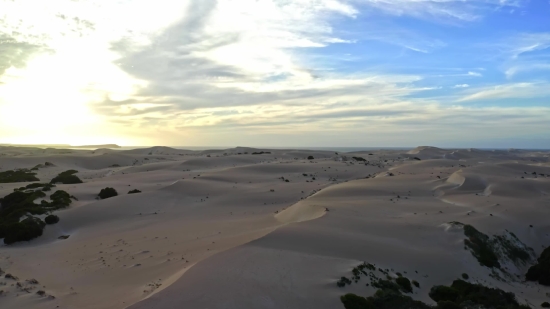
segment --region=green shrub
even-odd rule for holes
[[[439,285],[441,286],[436,286],[432,287],[429,293],[430,298],[437,302],[444,301],[449,301],[454,302],[458,299],[459,295],[458,291],[451,287],[445,286]]]
[[[462,307],[456,303],[451,301],[441,301],[437,303],[436,309],[461,309]]]
[[[41,235],[44,223],[39,218],[29,217],[20,222],[21,217],[25,216],[26,214],[39,215],[45,214],[51,211],[66,207],[72,202],[69,197],[68,193],[64,191],[59,190],[50,196],[51,202],[43,200],[38,204],[33,203],[36,199],[46,197],[45,193],[41,191],[16,191],[0,199],[1,208],[0,209],[0,238],[5,238],[5,243],[10,244],[17,241],[28,240]]]
[[[412,292],[412,288],[411,283],[409,279],[404,277],[399,277],[396,279],[396,283],[400,286],[403,291],[407,293],[411,293]]]
[[[45,220],[44,220],[46,224],[50,225],[51,224],[55,224],[59,222],[59,220],[60,220],[58,216],[54,215],[47,215],[49,216],[45,217]]]
[[[308,156],[307,159],[310,160],[314,160],[314,157],[312,156]]]
[[[0,172],[0,183],[6,183],[27,182],[38,181],[40,180],[36,177],[34,176],[37,174],[27,170],[10,170],[8,171]]]
[[[118,195],[117,191],[113,188],[107,187],[103,189],[102,189],[98,195],[101,199],[105,199],[116,196]]]
[[[420,286],[419,282],[418,282],[415,280],[412,281],[412,282],[415,287],[419,288]]]
[[[460,279],[453,281],[451,287],[443,286],[436,286],[431,289],[429,296],[435,301],[439,303],[441,301],[449,301],[457,303],[461,303],[468,302],[488,308],[517,308],[521,307],[518,303],[513,293],[504,291],[496,288],[491,288],[478,284],[473,284]]]
[[[547,247],[541,254],[537,260],[539,264],[536,264],[530,267],[526,275],[526,280],[531,281],[537,281],[543,285],[550,285],[550,247]]]
[[[354,294],[349,293],[340,297],[340,299],[346,309],[374,309],[374,308],[373,304],[366,299],[366,298],[358,296]]]
[[[25,189],[33,189],[49,186],[51,185],[47,183],[33,183],[31,184],[30,184],[26,186],[25,185]]]
[[[83,183],[81,179],[75,175],[73,175],[79,172],[75,170],[68,170],[59,174],[50,181],[50,183],[74,184]]]
[[[463,279],[468,280],[469,279],[469,275],[465,273],[464,273],[461,275]]]
[[[29,241],[33,239],[42,235],[45,224],[42,220],[34,217],[29,217],[17,223],[12,223],[4,226],[4,244],[10,244],[14,243],[18,241]]]
[[[136,189],[129,191],[128,194],[132,194],[141,193],[141,191]]]
[[[347,283],[348,285],[352,283],[351,280],[345,277],[341,277],[341,279],[337,281],[337,286],[340,287],[344,287]]]
[[[541,305],[541,307],[546,308],[550,308],[550,303],[548,302],[543,302]]]
[[[373,286],[379,289],[386,290],[391,290],[397,292],[402,288],[397,284],[389,280],[378,279],[378,280],[372,283]]]
[[[488,236],[480,232],[470,225],[464,225],[464,234],[469,238],[464,240],[466,246],[470,248],[473,254],[481,265],[493,268],[493,267],[500,268],[500,263],[499,263],[497,254],[493,250]]]
[[[371,297],[367,297],[367,300],[373,304],[373,307],[368,308],[385,309],[433,309],[432,307],[420,301],[415,300],[408,296],[402,295],[401,293],[390,290],[379,290]]]

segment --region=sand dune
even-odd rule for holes
[[[488,235],[507,235],[512,232],[538,255],[550,242],[550,227],[547,222],[550,198],[550,156],[547,152],[462,150],[448,150],[431,147],[420,147],[406,154],[397,149],[344,154],[328,151],[259,149],[242,147],[223,150],[191,151],[160,147],[132,150],[73,150],[69,152],[27,148],[1,147],[0,171],[31,167],[50,161],[54,166],[42,167],[35,171],[39,180],[46,183],[62,171],[75,168],[84,183],[56,186],[78,198],[69,208],[55,212],[62,221],[46,227],[42,236],[31,241],[0,247],[0,268],[19,279],[0,278],[0,307],[5,308],[199,308],[343,308],[338,296],[350,292],[366,296],[376,290],[363,282],[340,288],[334,283],[362,261],[373,263],[394,275],[399,272],[420,283],[411,297],[430,303],[429,288],[436,284],[448,284],[462,273],[468,273],[473,281],[514,292],[522,302],[539,304],[547,298],[548,288],[520,280],[529,265],[507,264],[506,282],[496,280],[492,270],[479,264],[469,251],[464,249],[462,228],[449,223],[456,221],[472,225]],[[104,200],[96,200],[97,194],[105,187],[114,187],[120,195]],[[4,196],[29,183],[1,183],[0,196]],[[25,283],[31,277],[39,281],[36,286]],[[126,194],[133,189],[141,190],[139,194]],[[45,291],[44,297],[35,293],[40,289]]]

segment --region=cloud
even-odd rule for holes
[[[407,145],[412,142],[408,131],[422,137],[426,143],[464,138],[479,130],[488,138],[514,126],[524,128],[526,132],[542,132],[550,117],[548,108],[466,108],[460,102],[516,97],[528,98],[531,92],[544,93],[545,83],[521,83],[487,87],[459,84],[454,86],[461,96],[458,101],[448,94],[437,102],[433,99],[421,98],[423,93],[438,87],[425,79],[425,62],[419,61],[415,70],[390,69],[381,65],[371,69],[358,61],[355,45],[368,40],[380,41],[420,53],[409,53],[436,61],[436,51],[451,44],[422,33],[385,24],[366,27],[362,33],[348,32],[342,25],[368,20],[373,16],[404,16],[443,23],[460,24],[480,20],[487,14],[503,7],[521,7],[525,1],[483,0],[452,1],[448,0],[259,0],[209,0],[193,1],[157,0],[89,1],[55,0],[44,2],[23,0],[2,2],[4,15],[0,18],[0,31],[18,43],[0,51],[0,72],[13,66],[21,83],[1,79],[0,105],[10,100],[14,106],[30,101],[60,102],[59,110],[78,105],[88,108],[104,121],[97,125],[104,130],[138,136],[139,143],[192,144],[199,145],[224,143],[266,145],[267,141],[273,146],[332,144],[348,145],[362,143],[374,145]],[[525,37],[508,46],[507,55],[522,55],[544,48],[545,37]],[[344,48],[349,63],[342,67],[327,68],[310,61],[314,53],[334,60],[337,48]],[[450,71],[461,74],[444,76],[482,77],[477,64]],[[52,50],[55,54],[25,66],[44,50]],[[40,89],[39,94],[21,99],[23,89]],[[462,83],[444,80],[444,85]],[[438,102],[455,102],[456,107]],[[34,10],[23,9],[32,3]]]
[[[44,46],[21,41],[19,41],[11,36],[0,33],[0,76],[4,74],[9,67],[19,68],[23,68],[31,57],[40,53],[48,53],[52,51]]]
[[[550,84],[546,82],[542,83],[515,83],[472,89],[469,94],[466,95],[459,99],[458,102],[494,99],[526,98],[542,97],[550,95]]]
[[[521,63],[513,66],[509,68],[505,71],[505,74],[507,78],[511,78],[520,73],[536,71],[550,70],[550,64],[546,62],[542,62],[538,63],[534,62],[536,63]]]
[[[513,33],[509,34],[504,38],[496,42],[484,44],[499,58],[503,58],[510,61],[516,61],[529,56],[536,52],[545,50],[550,48],[550,32],[522,32],[520,33]]]
[[[459,1],[447,0],[443,1],[439,0],[423,0],[419,1],[401,0],[352,0],[359,5],[365,5],[391,15],[400,16],[410,16],[422,19],[433,20],[444,23],[465,22],[472,22],[480,19],[488,12],[505,7],[522,7],[528,0],[509,1],[503,0],[467,0]]]

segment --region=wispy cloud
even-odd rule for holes
[[[519,0],[515,1],[499,0],[426,0],[413,1],[405,0],[352,0],[360,5],[366,5],[388,14],[399,16],[409,16],[441,22],[447,23],[451,22],[470,22],[475,21],[481,18],[489,11],[506,7],[521,7],[529,0]]]
[[[471,87],[467,84],[458,84],[454,86],[452,87],[454,88],[466,88]]]
[[[468,94],[467,94],[457,101],[459,102],[479,100],[494,99],[527,98],[550,96],[550,84],[546,82],[542,83],[515,83],[492,86],[493,87],[486,87],[471,89]]]
[[[540,62],[536,63],[522,63],[516,64],[510,68],[506,69],[505,74],[507,78],[511,78],[520,73],[537,71],[541,71],[550,70],[550,63],[544,62]]]

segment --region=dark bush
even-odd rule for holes
[[[504,291],[496,288],[491,288],[478,284],[472,284],[460,279],[453,281],[451,287],[441,286],[436,286],[432,288],[429,294],[430,297],[437,302],[444,301],[451,301],[457,303],[471,302],[471,303],[482,306],[486,308],[518,308],[522,307],[518,303],[513,293]]]
[[[8,171],[0,172],[0,183],[8,183],[25,182],[38,181],[40,180],[36,177],[34,176],[37,174],[27,170],[10,170]]]
[[[117,191],[113,188],[107,187],[103,189],[102,189],[98,195],[101,199],[105,199],[116,196],[118,195]]]
[[[310,160],[314,160],[314,157],[312,156],[308,156],[307,159]]]
[[[469,279],[469,275],[465,273],[463,273],[462,276],[463,279],[468,280]]]
[[[83,183],[82,180],[75,175],[73,175],[79,172],[75,170],[69,170],[59,174],[50,181],[50,183],[74,184]]]
[[[546,308],[550,308],[550,303],[548,302],[543,302],[541,305],[541,307]]]
[[[461,309],[462,307],[456,303],[451,301],[441,301],[437,303],[436,309]]]
[[[488,236],[480,232],[470,225],[464,225],[464,234],[469,238],[464,240],[466,246],[470,248],[472,253],[476,258],[481,265],[493,268],[493,267],[500,268],[500,264],[498,258],[491,245]]]
[[[141,191],[136,189],[132,190],[127,193],[130,194],[141,193]]]
[[[373,286],[379,289],[386,290],[391,290],[397,292],[399,292],[401,288],[399,285],[389,280],[378,279],[378,281],[373,282],[372,285]]]
[[[341,279],[337,281],[337,286],[340,287],[344,287],[347,283],[348,285],[352,283],[351,280],[345,277],[341,277]]]
[[[415,280],[412,281],[412,282],[415,287],[419,288],[420,286],[420,284]]]
[[[370,308],[374,309],[374,308],[373,304],[366,299],[366,298],[358,296],[354,294],[349,293],[340,297],[341,301],[346,309],[370,309]]]
[[[386,309],[433,309],[432,307],[420,301],[415,300],[408,296],[402,295],[401,293],[390,290],[379,290],[371,297],[366,298],[374,306],[367,308]]]
[[[403,291],[407,293],[411,293],[412,292],[412,288],[411,283],[409,279],[404,277],[399,277],[396,279],[396,283],[400,286]]]
[[[49,216],[45,217],[45,220],[44,220],[46,224],[54,224],[58,223],[60,219],[59,218],[58,216],[54,215],[47,215]]]
[[[7,245],[17,241],[25,241],[42,235],[42,231],[45,224],[42,220],[34,217],[28,217],[20,222],[20,219],[27,214],[38,215],[46,214],[51,211],[66,207],[72,202],[67,192],[59,190],[50,196],[51,202],[43,200],[38,204],[33,203],[36,199],[46,197],[45,193],[41,191],[34,191],[16,191],[0,199],[1,208],[0,209],[0,238],[4,238],[4,241]]]
[[[536,264],[530,267],[526,275],[526,280],[531,281],[537,281],[543,285],[550,285],[550,247],[547,247],[541,254],[537,260],[539,264]]]
[[[42,235],[45,224],[41,219],[30,217],[17,223],[12,223],[5,226],[4,231],[4,244],[10,244],[14,243],[18,241],[28,241],[33,239]]]
[[[436,286],[432,287],[429,293],[430,298],[437,302],[444,301],[449,301],[454,302],[458,299],[459,295],[458,291],[451,287],[440,285],[442,286]]]

